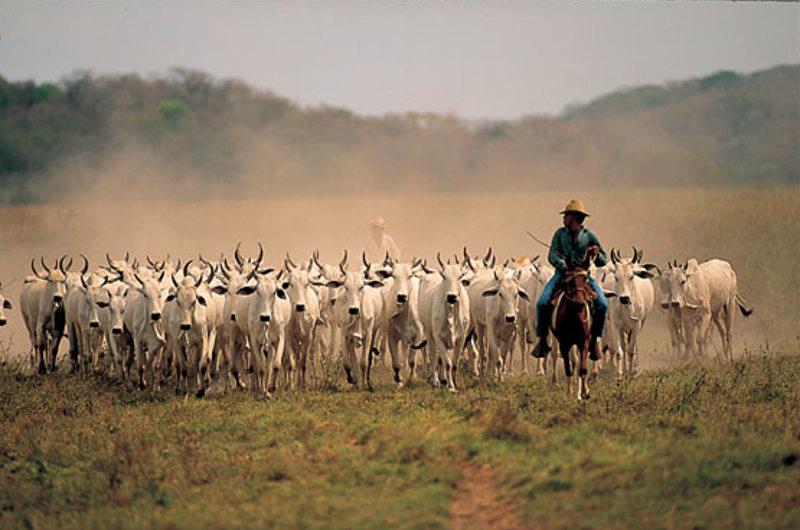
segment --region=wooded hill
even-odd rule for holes
[[[560,116],[530,116],[516,121],[468,122],[453,116],[415,113],[367,117],[334,107],[303,108],[288,99],[233,80],[216,80],[205,73],[177,68],[164,77],[145,79],[134,75],[100,76],[80,71],[55,83],[9,82],[0,77],[0,179],[3,201],[39,201],[93,189],[120,194],[119,184],[136,187],[139,195],[189,187],[191,195],[281,194],[413,190],[444,191],[493,189],[631,186],[638,187],[800,182],[800,64],[744,75],[724,70],[699,79],[619,90],[583,105],[568,106]]]

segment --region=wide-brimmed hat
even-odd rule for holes
[[[383,217],[379,216],[375,218],[374,218],[371,224],[372,226],[382,228],[386,228],[386,223]]]
[[[581,200],[576,199],[572,199],[567,204],[563,211],[559,212],[561,214],[569,213],[570,212],[579,213],[587,217],[590,215],[585,209],[583,204]]]

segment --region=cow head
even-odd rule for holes
[[[344,281],[336,280],[329,280],[326,285],[330,288],[343,288],[341,304],[347,311],[348,315],[354,316],[358,316],[362,314],[362,293],[366,287],[379,289],[385,284],[380,280],[370,277],[370,268],[369,264],[363,272],[353,271],[346,272]]]
[[[106,287],[103,292],[100,298],[95,305],[102,310],[107,311],[110,330],[113,335],[120,335],[123,331],[123,318],[126,302],[125,297],[129,288],[125,285],[121,285],[115,288]]]
[[[257,322],[250,322],[250,326],[260,324],[268,327],[272,319],[272,310],[274,303],[276,297],[284,300],[288,298],[285,292],[279,285],[280,280],[283,274],[283,270],[279,271],[277,275],[270,274],[274,271],[270,269],[262,274],[262,273],[255,274],[256,284],[243,286],[236,290],[236,294],[242,296],[248,296],[253,298],[251,309],[251,315],[257,315]]]
[[[453,305],[458,302],[462,291],[462,286],[468,286],[470,282],[467,274],[458,265],[446,264],[443,262],[439,253],[437,253],[437,259],[439,266],[439,274],[442,276],[445,293],[445,299],[448,304]]]
[[[175,289],[167,296],[166,301],[172,301],[174,300],[178,309],[180,331],[191,331],[195,313],[195,308],[198,303],[202,306],[206,307],[208,303],[205,294],[197,291],[204,282],[204,277],[201,273],[195,272],[196,278],[188,271],[193,260],[188,260],[184,266],[184,276],[180,283],[177,281],[174,274],[171,277]],[[206,281],[208,284],[213,280],[214,274],[213,266]],[[208,289],[204,293],[209,293]]]
[[[135,282],[127,282],[130,287],[136,292],[142,296],[147,306],[147,311],[151,321],[156,322],[161,320],[163,303],[164,299],[161,284],[166,273],[167,272],[163,271],[156,277],[152,276],[141,276],[137,273],[133,274]]]
[[[648,268],[640,264],[641,259],[643,255],[643,251],[633,246],[633,253],[631,258],[622,258],[618,250],[612,248],[611,253],[612,264],[606,270],[606,274],[613,274],[613,290],[606,290],[609,284],[609,278],[605,278],[600,282],[604,287],[604,295],[609,298],[617,297],[621,305],[627,306],[631,304],[634,291],[634,277],[638,277],[644,279],[650,279],[655,276]]]
[[[682,266],[676,264],[672,269],[670,287],[671,297],[670,306],[676,308],[687,308],[694,309],[698,306],[686,300],[688,291],[692,280],[699,270],[699,263],[695,258],[691,258]]]
[[[296,266],[287,253],[284,263],[285,269],[287,273],[280,285],[283,290],[287,293],[294,306],[293,311],[300,313],[304,313],[307,309],[307,299],[313,287],[325,285],[315,279],[312,280],[307,264],[300,267]]]
[[[504,321],[509,324],[515,324],[518,312],[519,297],[529,301],[530,299],[523,289],[521,289],[515,277],[498,276],[496,270],[494,273],[495,284],[490,288],[482,292],[482,296],[487,297],[497,297],[499,304],[499,311]]]
[[[66,274],[64,270],[64,264],[66,255],[57,261],[52,270],[48,267],[43,258],[40,258],[40,262],[43,268],[46,272],[43,274],[35,268],[35,259],[31,259],[31,268],[36,277],[47,282],[47,286],[45,290],[45,298],[51,300],[53,305],[58,305],[62,303],[66,293]]]

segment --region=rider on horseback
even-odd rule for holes
[[[539,341],[531,353],[535,357],[544,358],[550,350],[547,340],[553,308],[551,301],[554,292],[565,272],[577,269],[588,270],[591,256],[597,266],[604,266],[607,260],[606,255],[594,233],[583,226],[584,219],[589,216],[581,201],[572,199],[562,212],[564,227],[558,229],[553,236],[547,260],[555,267],[556,271],[554,275],[545,286],[537,303],[537,312],[536,331]],[[602,337],[608,305],[600,286],[593,278],[589,277],[589,281],[596,295],[592,315],[591,338],[589,348],[589,358],[596,361],[600,358],[597,341],[598,337]]]

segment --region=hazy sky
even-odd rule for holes
[[[306,105],[326,104],[348,108],[362,114],[414,111],[451,112],[466,118],[514,118],[529,114],[560,112],[566,104],[585,101],[622,86],[660,82],[704,75],[723,68],[749,72],[778,64],[800,62],[800,4],[725,2],[559,2],[330,2],[102,2],[16,3],[0,0],[0,74],[10,80],[54,80],[79,68],[99,73],[164,74],[172,65],[200,69],[220,78],[234,77]]]

